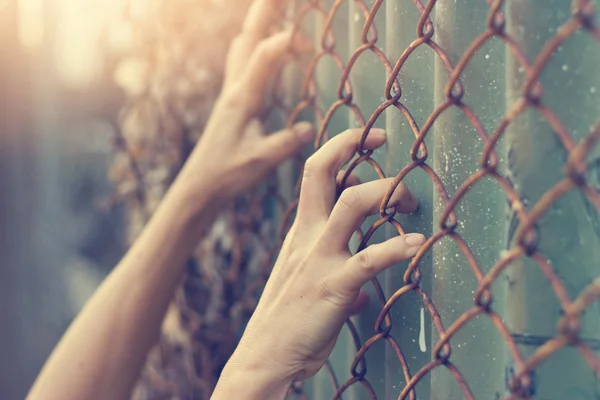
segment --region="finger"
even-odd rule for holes
[[[292,31],[283,31],[268,38],[260,42],[250,57],[241,61],[244,66],[244,70],[240,79],[238,88],[246,97],[250,97],[251,101],[247,101],[246,103],[250,113],[257,113],[262,109],[266,97],[269,92],[270,84],[271,79],[278,74],[278,72],[286,60],[284,56],[294,49],[302,47],[304,42],[304,38],[296,35],[292,43]]]
[[[354,293],[373,278],[381,272],[397,263],[413,257],[419,250],[425,241],[425,237],[420,234],[409,234],[392,238],[382,243],[374,244],[369,246],[349,259],[341,269],[335,272],[334,281],[338,285],[338,290],[343,294],[349,294]]]
[[[255,44],[267,36],[271,28],[281,15],[286,1],[276,0],[256,0],[250,7],[242,28],[241,36],[249,39],[247,44],[251,45],[253,40]],[[250,46],[250,52],[255,46]]]
[[[342,170],[338,172],[336,179],[336,185],[338,189],[339,192],[349,187],[356,186],[360,184],[361,184],[360,178],[355,174],[354,173],[350,173],[346,179],[345,182],[343,180],[346,174],[346,171]],[[344,187],[342,189],[341,186],[343,183]]]
[[[349,129],[328,141],[314,154],[305,163],[299,202],[298,215],[309,220],[329,217],[336,197],[336,183],[335,178],[341,167],[351,160],[357,149],[357,145],[363,133],[363,129]],[[374,149],[380,147],[385,141],[385,132],[380,129],[371,129],[364,144],[365,149]]]
[[[370,300],[370,298],[368,294],[365,290],[361,289],[354,303],[351,307],[349,313],[349,315],[356,315],[362,312],[368,307]]]
[[[249,8],[240,33],[231,43],[230,50],[228,55],[226,71],[226,84],[232,80],[243,71],[246,63],[255,49],[259,42],[268,36],[270,30],[277,19],[281,14],[285,1],[271,0],[256,0]]]
[[[264,137],[262,140],[260,148],[263,155],[262,157],[266,162],[268,167],[274,167],[300,151],[302,147],[309,143],[313,140],[315,133],[313,125],[307,122],[301,122],[296,124],[290,129],[283,130]]]
[[[382,200],[393,185],[394,178],[376,180],[346,189],[342,193],[335,205],[325,228],[324,236],[333,238],[329,244],[340,249],[347,249],[348,243],[352,235],[362,224],[367,216],[372,215],[380,211]],[[414,212],[418,208],[418,203],[404,184],[400,183],[395,189],[389,201],[389,206],[396,206],[397,212],[404,213]]]
[[[305,122],[301,122],[296,124],[290,129],[283,130],[265,137],[264,141],[260,147],[265,154],[268,164],[275,166],[289,158],[298,152],[305,145],[311,142],[314,137],[315,132],[314,127],[311,123]],[[344,189],[361,184],[360,178],[355,173],[350,173],[344,182],[346,171],[343,170],[338,172],[336,179],[337,186],[344,184]],[[262,124],[257,120],[252,120],[246,132],[256,137],[262,131]]]

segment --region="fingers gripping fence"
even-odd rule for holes
[[[314,35],[316,51],[307,61],[299,59],[279,76],[268,117],[276,121],[283,116],[288,124],[308,118],[318,123],[317,148],[349,125],[365,129],[355,160],[345,170],[358,172],[363,180],[393,176],[395,182],[382,202],[380,212],[353,244],[357,251],[388,236],[416,230],[429,235],[426,245],[409,264],[394,267],[372,283],[373,303],[365,315],[349,321],[321,377],[293,386],[290,395],[303,398],[500,399],[600,399],[599,371],[600,331],[600,242],[600,152],[597,142],[600,136],[600,30],[595,22],[594,1],[555,0],[453,1],[381,0],[295,0],[287,21],[296,31]],[[297,188],[289,188],[289,166],[277,180],[241,199],[219,219],[190,260],[188,275],[169,311],[160,343],[151,353],[134,398],[208,398],[265,281],[295,212]],[[131,94],[121,122],[122,135],[116,142],[119,152],[111,171],[118,185],[116,202],[125,201],[130,206],[132,238],[154,208],[202,131],[220,83],[227,45],[234,32],[222,26],[240,26],[247,3],[236,0],[238,14],[211,1],[158,1],[160,23],[138,27],[148,35],[140,57],[157,68],[146,77],[145,92]],[[416,215],[400,216],[388,200],[400,181],[407,184],[422,204]],[[372,126],[387,128],[387,155],[362,148]],[[271,240],[266,202],[281,206],[278,240]],[[189,29],[181,29],[180,15],[185,15]],[[188,49],[182,61],[181,45]]]
[[[357,349],[347,380],[339,380],[330,362],[326,366],[336,400],[358,385],[364,387],[358,398],[377,398],[378,375],[368,374],[367,355],[384,342],[400,367],[397,376],[388,374],[386,379],[402,384],[379,395],[403,399],[482,398],[596,398],[600,373],[597,320],[586,319],[583,314],[600,296],[600,278],[574,284],[571,278],[592,267],[598,276],[598,225],[591,218],[587,229],[582,224],[557,226],[566,218],[577,219],[583,206],[595,219],[600,209],[595,146],[600,137],[597,106],[581,107],[579,116],[566,116],[567,121],[576,120],[577,133],[551,105],[561,93],[544,92],[543,78],[556,54],[563,52],[570,39],[585,37],[588,43],[578,49],[589,57],[599,53],[600,29],[594,23],[594,6],[592,1],[573,1],[570,10],[545,38],[527,39],[512,20],[532,18],[547,12],[569,11],[566,2],[487,1],[485,24],[463,53],[457,53],[456,40],[447,39],[453,29],[460,31],[459,13],[467,11],[443,1],[415,2],[306,0],[296,2],[291,23],[298,34],[307,26],[316,32],[316,52],[310,61],[302,64],[303,80],[298,102],[292,108],[282,96],[275,96],[273,108],[288,116],[288,126],[310,113],[319,125],[315,148],[322,146],[334,132],[337,117],[343,110],[365,130],[357,149],[356,159],[346,168],[346,176],[367,163],[380,180],[386,177],[385,167],[395,179],[381,204],[379,218],[359,235],[358,252],[370,244],[377,232],[389,227],[402,236],[406,224],[389,202],[395,188],[415,174],[433,184],[434,212],[433,234],[404,270],[401,279],[383,285],[376,279],[372,283],[381,308],[368,337],[349,319],[346,324]],[[484,202],[466,212],[462,204],[483,185],[503,194],[509,210],[496,213],[511,217],[504,251],[484,266],[479,259],[477,251],[462,232],[461,215],[487,212]],[[470,80],[486,78],[469,76],[469,68],[491,42],[504,49],[506,81],[504,110],[491,122],[478,117],[478,106],[469,102],[469,88],[479,89]],[[394,333],[393,307],[416,293],[431,322],[432,355],[421,363],[414,362],[414,352],[400,336],[409,332]],[[373,151],[363,147],[371,128],[386,120],[402,124],[401,141],[412,143],[395,154],[402,164],[395,170],[376,161]],[[410,102],[417,89],[403,74],[414,57],[426,69],[426,63],[434,63],[435,101],[432,113],[414,109]],[[458,336],[486,317],[496,331],[478,351],[497,354],[503,359],[488,357],[485,365],[478,354],[461,355],[455,344]],[[370,116],[360,105],[356,87],[376,81],[375,72],[366,70],[359,64],[364,57],[378,61],[385,71],[383,97]],[[416,31],[410,44],[394,59],[390,54],[390,32],[395,32],[390,12],[403,13],[412,13]],[[442,158],[452,145],[458,145],[458,152],[478,152],[475,172],[468,172],[460,183],[447,169],[461,167]],[[580,258],[549,258],[544,250],[554,254],[569,241],[554,241],[560,229],[578,229],[559,236],[588,236],[577,251],[583,254]],[[334,98],[326,102],[320,80],[320,66],[327,58],[339,77]],[[336,26],[353,17],[361,24],[360,39],[344,57],[347,40]],[[438,281],[451,276],[442,269],[469,267],[475,286],[467,290],[458,283]],[[532,190],[531,177],[522,177],[524,165],[559,177]],[[447,298],[455,290],[466,292],[473,300],[470,308],[450,312]],[[469,359],[480,364],[467,366],[493,375],[483,382],[501,382],[489,385],[471,381],[463,370]],[[558,375],[543,368],[555,359],[572,371]],[[284,214],[281,232],[283,238],[298,201],[293,202]],[[540,314],[555,316],[546,329],[532,326]],[[547,141],[564,153],[563,160],[543,151]],[[382,44],[379,22],[385,12],[388,44]],[[453,140],[445,130],[458,126],[457,117],[466,122]],[[567,217],[556,217],[558,203],[568,205]],[[483,236],[503,229],[504,217],[486,233],[482,226]],[[456,263],[445,262],[450,250],[456,249]],[[281,79],[277,92],[289,95],[289,89]],[[300,384],[292,388],[299,397],[307,395]],[[534,298],[536,282],[542,286],[543,295]],[[595,94],[593,86],[575,97]],[[582,54],[570,58],[576,64],[584,59]],[[565,355],[565,348],[578,352],[579,356]],[[593,127],[582,133],[582,120]],[[581,203],[561,203],[576,196]],[[579,392],[567,392],[570,385],[579,386]],[[537,40],[539,51],[532,55],[533,42]],[[583,324],[591,320],[592,330],[585,330]],[[563,73],[576,66],[564,64]],[[573,75],[563,79],[587,79]],[[427,258],[433,252],[433,267]],[[501,341],[491,342],[494,335]],[[496,285],[501,280],[507,287]]]

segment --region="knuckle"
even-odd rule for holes
[[[342,192],[340,197],[338,201],[339,204],[348,209],[352,209],[360,205],[362,196],[360,189],[356,187],[351,187],[346,189]]]
[[[360,269],[369,273],[373,271],[374,269],[374,264],[373,264],[371,255],[368,247],[360,251],[356,256],[357,264]]]
[[[272,41],[268,39],[259,42],[255,50],[255,56],[256,56],[262,59],[266,59],[270,58],[274,51],[274,47]]]
[[[290,49],[291,43],[291,37],[290,32],[280,32],[279,34],[269,37],[261,41],[257,44],[255,52],[259,57],[269,59],[273,59],[277,58],[283,54]]]

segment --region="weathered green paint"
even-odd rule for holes
[[[538,224],[541,251],[549,258],[572,298],[598,274],[600,218],[581,195],[574,191],[561,199]],[[581,139],[600,114],[600,75],[593,71],[600,61],[598,43],[581,33],[561,47],[541,79],[545,89],[544,103],[552,108],[576,138]],[[519,116],[496,147],[501,171],[507,172],[529,209],[561,176],[566,156],[549,125],[534,110]],[[523,260],[511,266],[492,286],[493,309],[502,316],[527,358],[537,349],[530,338],[555,336],[560,310],[556,298],[539,268],[532,262]],[[472,108],[489,134],[494,131],[502,116],[521,94],[523,75],[512,54],[500,40],[494,38],[476,53],[461,76],[465,91],[463,102]],[[506,197],[497,183],[488,177],[474,185],[455,209],[459,224],[456,231],[464,238],[485,275],[511,244],[516,225],[506,205]],[[453,336],[451,361],[460,369],[476,399],[496,399],[508,394],[506,386],[512,364],[506,344],[489,319],[482,314]],[[452,197],[464,181],[476,170],[483,145],[471,123],[455,106],[441,114],[428,135],[429,162]],[[471,267],[453,240],[445,237],[422,262],[422,287],[431,295],[446,328],[472,306],[477,283]],[[429,114],[444,101],[448,75],[438,57],[425,46],[412,54],[398,76],[403,90],[402,100],[421,128]],[[569,16],[569,2],[561,0],[507,0],[507,30],[521,43],[529,59],[535,58],[554,29]],[[535,377],[537,399],[597,399],[598,385],[590,368],[572,348],[562,351],[540,366]],[[484,31],[489,5],[462,0],[435,5],[435,40],[446,52],[455,65],[475,38]],[[419,344],[421,302],[413,292],[399,300],[390,313],[394,321],[393,336],[398,340],[413,374],[430,360],[432,347],[440,338],[426,313],[426,352],[421,351]],[[393,65],[414,37],[419,14],[411,0],[384,3],[376,19],[379,35],[378,47],[384,51]],[[387,147],[374,155],[389,177],[395,175],[410,162],[408,155],[414,139],[405,118],[393,108],[381,115],[375,126],[387,129]],[[407,231],[437,233],[444,208],[428,177],[419,169],[407,175],[404,181],[420,201],[420,210],[412,216],[397,216]],[[351,70],[354,98],[366,121],[383,99],[387,75],[375,55],[366,52]],[[396,398],[406,383],[394,351],[382,341],[367,352],[368,379],[381,399]],[[364,17],[355,2],[344,2],[333,24],[337,50],[345,62],[360,45]],[[454,378],[442,366],[424,378],[417,388],[418,399],[460,399],[465,398]],[[335,101],[340,72],[331,60],[322,60],[316,72],[320,106],[324,112]],[[341,384],[347,379],[354,351],[349,334],[345,329],[330,359]],[[600,320],[597,304],[584,317],[583,338],[600,340]],[[380,278],[387,297],[401,286],[405,263],[384,273]],[[363,341],[373,334],[373,323],[381,308],[375,300],[368,311],[356,321]],[[359,125],[352,114],[341,108],[328,126],[330,135]],[[327,375],[320,373],[313,382],[312,399],[326,399],[332,395]],[[344,399],[358,399],[367,397],[359,384],[345,393]],[[371,243],[382,241],[397,233],[389,226],[373,236]],[[369,166],[357,170],[363,181],[375,178]],[[323,31],[324,21],[321,17],[313,28],[318,35]],[[600,186],[598,170],[589,175],[590,182]],[[600,149],[590,159],[600,156]],[[327,0],[326,9],[334,3]]]
[[[587,201],[575,190],[558,200],[538,223],[539,251],[550,261],[570,296],[575,297],[600,271],[600,247],[597,212],[588,207]],[[566,42],[553,57],[540,79],[545,91],[541,101],[554,111],[576,139],[580,139],[589,132],[589,127],[600,115],[600,76],[597,71],[600,55],[598,43],[581,32]],[[531,209],[541,196],[564,176],[563,168],[567,155],[551,126],[533,109],[521,115],[507,130],[510,176],[527,209]],[[509,269],[508,306],[507,325],[519,337],[551,338],[557,334],[557,322],[561,315],[561,308],[552,289],[536,264],[525,259],[513,264]],[[554,355],[537,370],[534,377],[536,399],[594,399],[600,396],[598,383],[593,372],[574,348],[568,348]],[[559,25],[565,22],[570,15],[569,2],[557,0],[512,0],[508,5],[508,31],[517,39],[528,58],[533,60]],[[511,107],[522,94],[523,71],[511,53],[507,51],[507,106]],[[600,315],[597,302],[584,314],[582,336],[586,339],[600,339]],[[525,357],[531,356],[537,349],[539,344],[523,344],[519,346]],[[515,230],[511,229],[508,233],[512,242]]]
[[[452,349],[450,360],[460,371],[476,399],[494,399],[504,392],[504,342],[488,316],[481,315],[473,319],[453,336],[450,342]],[[491,268],[504,246],[505,197],[498,184],[488,178],[473,185],[455,208],[458,225],[455,231],[463,237],[484,274]],[[452,106],[438,117],[433,127],[434,141],[432,164],[451,198],[468,178],[479,169],[479,160],[483,147],[476,130],[458,107]],[[477,287],[477,279],[463,252],[452,238],[446,236],[433,247],[433,299],[446,330],[464,313],[474,306],[474,292]],[[462,100],[480,119],[486,130],[491,131],[504,108],[503,86],[504,74],[504,55],[502,42],[494,41],[487,44],[474,55],[461,77],[465,94]],[[455,65],[478,35],[486,30],[485,21],[489,7],[483,2],[473,3],[467,0],[460,0],[455,2],[439,2],[435,10],[435,40],[445,51]],[[463,399],[464,395],[456,380],[446,368],[440,366],[432,374],[432,400]],[[449,76],[440,59],[436,56],[435,69],[435,108],[446,102],[446,88]],[[434,231],[438,232],[445,207],[439,194],[434,191]],[[503,313],[503,285],[493,285],[494,310]],[[432,335],[434,345],[441,338],[435,328]]]
[[[412,291],[400,298],[390,312],[393,323],[392,336],[396,338],[413,375],[431,360],[431,317],[425,312],[425,326],[421,327],[420,315],[423,305],[419,296]],[[398,77],[402,91],[401,103],[408,108],[419,126],[423,124],[433,107],[433,74],[434,62],[433,53],[424,48],[418,48],[408,59],[401,70]],[[395,2],[386,2],[386,43],[385,52],[393,66],[416,36],[416,28],[420,13],[412,0],[403,0]],[[410,163],[410,150],[415,139],[412,129],[403,114],[397,108],[390,108],[385,114],[388,138],[385,168],[387,176],[395,176]],[[411,215],[395,217],[400,221],[407,232],[421,232],[428,237],[432,234],[433,208],[433,197],[432,186],[425,172],[420,169],[416,169],[407,175],[403,181],[419,201],[419,210]],[[400,363],[394,350],[388,345],[386,349],[386,399],[396,398],[407,383]],[[385,274],[383,283],[388,297],[401,287],[408,262],[404,262],[400,266],[392,268]],[[420,265],[422,273],[421,288],[430,294],[431,286],[431,253],[428,253]],[[416,392],[419,399],[430,399],[430,376],[428,375],[416,386]],[[420,348],[419,339],[422,328],[425,332],[425,352]],[[387,232],[389,237],[397,235],[395,228],[388,226]],[[425,140],[428,148],[433,149],[432,135]]]
[[[320,59],[315,71],[315,79],[317,94],[317,106],[325,114],[329,108],[337,99],[337,87],[341,76],[341,72],[331,56],[327,55]],[[330,357],[330,361],[339,384],[342,384],[350,378],[350,372],[349,368],[355,353],[353,340],[348,330],[344,328]],[[324,368],[313,380],[312,399],[331,399],[335,394],[328,375]],[[327,127],[329,135],[333,136],[348,128],[348,113],[345,107],[337,110]],[[334,32],[348,32],[348,18],[349,6],[345,1],[341,6],[332,22]],[[320,14],[315,13],[315,45],[317,49],[321,49],[321,43],[322,35],[326,26],[326,17]],[[347,35],[336,35],[335,51],[346,61],[349,48]],[[343,398],[348,400],[355,389],[350,389]],[[328,0],[326,6],[327,10],[333,5],[334,1]]]
[[[360,109],[366,122],[373,112],[382,102],[383,90],[386,79],[385,70],[378,58],[369,51],[365,51],[358,59],[351,70],[350,76],[353,92],[353,101]],[[379,399],[385,397],[385,356],[386,346],[383,341],[379,341],[371,347],[366,354],[367,376]],[[362,342],[375,334],[374,328],[375,320],[381,308],[376,294],[370,282],[365,287],[371,298],[369,308],[358,317],[354,317]],[[349,25],[349,57],[363,44],[362,37],[362,32],[365,21],[364,13],[355,2],[349,2]],[[381,48],[385,49],[385,9],[381,8],[375,18],[375,24],[378,28],[379,38],[377,45]],[[365,164],[356,169],[357,174],[364,182],[375,179],[376,175],[371,167]],[[367,397],[365,390],[359,385],[355,385],[349,399],[363,399]],[[384,229],[379,229],[370,240],[370,244],[384,241],[386,237]],[[385,149],[378,149],[374,154],[374,158],[383,167],[385,163]],[[349,127],[362,127],[353,114],[349,113]],[[378,128],[385,128],[385,118],[380,118],[374,126]],[[367,228],[378,218],[376,216],[368,219],[363,228]],[[353,240],[350,247],[353,251],[358,245],[358,240]],[[375,4],[373,0],[363,2],[370,8]],[[338,39],[343,35],[337,34]]]

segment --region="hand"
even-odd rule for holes
[[[379,244],[372,244],[354,256],[348,249],[349,240],[368,215],[378,212],[381,202],[393,179],[379,180],[357,185],[344,190],[336,203],[336,174],[342,166],[351,160],[363,130],[352,129],[334,137],[307,161],[302,183],[297,217],[286,239],[257,308],[249,323],[240,343],[224,373],[236,375],[236,370],[251,371],[255,383],[260,376],[270,377],[264,381],[278,379],[288,384],[295,379],[303,379],[313,375],[322,367],[333,348],[339,333],[357,298],[360,288],[379,273],[397,263],[415,255],[425,240],[424,235],[412,234],[393,238]],[[416,210],[417,202],[404,185],[400,184],[394,192],[390,204],[396,204],[399,212],[409,213]],[[385,141],[385,132],[372,129],[364,146],[369,149],[380,147]]]
[[[259,117],[269,91],[271,78],[283,64],[286,55],[293,51],[297,53],[311,49],[310,45],[297,35],[293,42],[291,30],[268,36],[270,29],[277,18],[285,2],[280,0],[257,0],[250,9],[241,33],[232,43],[227,62],[224,86],[203,135],[188,161],[183,173],[190,190],[198,192],[209,188],[218,201],[225,201],[250,188],[263,178],[280,163],[296,153],[314,137],[313,125],[305,122],[297,124],[290,129],[267,135]]]

